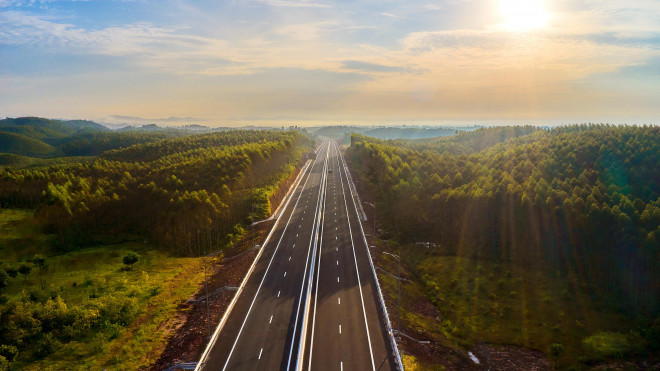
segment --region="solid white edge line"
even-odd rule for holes
[[[320,238],[319,243],[319,256],[317,265],[315,290],[313,311],[311,328],[310,341],[309,355],[308,370],[312,370],[313,345],[314,341],[316,312],[317,307],[318,293],[319,280],[321,259],[322,255],[322,248],[324,228],[325,216],[324,217],[326,198],[324,198],[323,211],[321,226]],[[326,182],[327,185],[327,179]]]
[[[216,341],[235,305],[247,282],[255,268],[257,263],[276,228],[279,223],[279,218],[278,218],[268,235],[248,271],[242,281],[238,289],[215,330],[194,371],[200,371],[205,363],[209,353],[215,344]],[[305,176],[307,170],[311,169],[313,161],[312,160],[308,160],[303,168],[300,170],[297,181],[293,184],[282,210],[286,209],[294,195],[296,190]],[[299,199],[303,192],[301,192],[298,198]],[[309,179],[309,173],[307,177]]]
[[[363,296],[361,282],[359,275],[359,267],[358,267],[355,249],[350,220],[346,198],[346,195],[343,183],[343,179],[341,179],[342,191],[344,200],[347,219],[348,228],[353,252],[355,265],[356,269],[356,276],[358,281],[358,285],[363,313],[365,324],[365,329],[367,334],[367,338],[369,347],[372,370],[375,370],[375,365],[372,346],[370,336],[368,325],[368,321],[366,315],[366,311]],[[347,187],[348,185],[348,178],[346,175]],[[340,170],[340,179],[341,177],[341,168]],[[338,160],[339,163],[339,157]]]
[[[239,338],[250,314],[259,292],[265,280],[267,274],[282,241],[290,222],[292,218],[295,213],[295,210],[304,190],[308,180],[309,180],[309,176],[308,176],[297,199],[289,218],[286,223],[285,227],[283,231],[272,255],[263,277],[262,278],[250,306],[237,335],[235,339],[234,343],[226,360],[223,370],[225,370],[230,360]],[[315,162],[308,169],[312,169]],[[263,247],[259,250],[263,252]],[[238,298],[238,293],[234,296]],[[311,170],[309,174],[311,176]],[[253,266],[251,269],[255,268]]]
[[[375,269],[364,231],[359,215],[357,204],[361,206],[359,196],[356,191],[354,183],[351,179],[349,186],[355,211],[365,247],[370,264],[373,276],[376,286],[382,310],[384,314],[391,345],[394,353],[397,366],[399,370],[404,370],[398,346],[395,340],[391,324],[388,313]],[[340,155],[343,167],[347,177],[347,182],[350,175],[346,163],[343,157]],[[356,204],[355,197],[358,200]]]
[[[310,242],[304,276],[308,283],[305,295],[305,306],[303,309],[303,315],[301,327],[301,336],[299,342],[298,352],[296,360],[296,369],[301,370],[303,366],[304,351],[306,344],[306,336],[310,302],[310,293],[313,280],[314,268],[314,264],[319,237],[319,230],[323,216],[326,195],[327,177],[328,154],[330,150],[330,145],[328,143],[324,165],[319,187],[319,193],[320,197],[315,214],[316,218],[314,228]],[[298,307],[294,324],[293,338],[295,339],[300,311],[300,306],[302,302],[302,292],[305,288],[304,279],[301,289],[301,298],[298,303]],[[290,353],[287,365],[288,370],[291,366],[291,360],[293,352],[293,345],[294,341],[292,340]],[[308,263],[311,270],[307,273]],[[312,255],[311,261],[309,255],[311,249]],[[313,250],[312,247],[312,241],[314,241]]]

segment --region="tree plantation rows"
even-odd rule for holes
[[[660,272],[656,269],[660,255],[660,127],[627,127],[603,125],[578,125],[545,130],[528,127],[482,129],[450,138],[418,141],[383,141],[354,134],[346,156],[360,176],[369,186],[376,198],[379,221],[389,234],[403,242],[431,241],[440,244],[442,252],[465,257],[491,259],[534,267],[548,265],[589,285],[593,297],[607,300],[623,310],[655,316],[660,312]]]
[[[241,233],[243,226],[254,218],[263,218],[270,212],[270,199],[281,181],[291,176],[305,146],[312,142],[296,132],[250,131],[241,130],[197,135],[136,145],[107,152],[90,162],[22,170],[7,168],[0,170],[0,206],[5,207],[35,208],[37,218],[47,230],[56,234],[59,247],[69,249],[98,243],[119,242],[128,239],[148,239],[164,249],[178,254],[195,255],[222,247],[235,233]]]

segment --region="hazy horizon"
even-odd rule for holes
[[[0,115],[10,117],[27,116],[93,120],[101,123],[142,125],[149,122],[164,125],[198,124],[207,126],[282,125],[321,126],[333,124],[364,125],[432,125],[457,126],[517,124],[553,125],[578,123],[659,124],[660,111],[660,2],[645,0],[622,3],[611,0],[568,1],[564,0],[403,1],[382,3],[303,0],[264,0],[223,2],[143,1],[0,0]]]

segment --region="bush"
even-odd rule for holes
[[[636,339],[635,336],[612,332],[599,332],[583,340],[583,346],[598,358],[620,358],[635,352],[642,345],[637,343],[640,339]],[[634,343],[629,340],[634,340]]]
[[[0,269],[0,289],[5,288],[8,284],[9,275],[2,269]]]
[[[135,263],[139,260],[139,255],[134,252],[128,252],[123,258],[123,263],[128,266],[129,266]]]
[[[560,354],[563,353],[564,349],[563,345],[559,343],[553,343],[552,345],[551,343],[550,350],[551,354],[555,357],[559,357]]]
[[[23,264],[19,267],[18,272],[23,275],[24,275],[24,280],[26,279],[28,274],[31,272],[31,268],[30,266],[26,264]]]
[[[18,349],[15,346],[2,344],[1,346],[0,344],[0,355],[10,362],[14,362],[16,359],[19,353]]]
[[[10,277],[12,278],[16,278],[18,274],[18,270],[12,267],[9,267],[5,269],[5,270]]]
[[[46,333],[43,337],[39,342],[40,346],[39,350],[37,352],[37,356],[43,358],[57,351],[63,345],[50,333]]]
[[[5,371],[9,370],[10,364],[9,366],[9,361],[3,356],[0,355],[0,371]]]

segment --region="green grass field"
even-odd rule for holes
[[[22,264],[32,265],[31,273],[8,279],[8,286],[0,291],[6,302],[0,306],[3,311],[22,303],[40,316],[41,329],[49,328],[48,318],[66,318],[76,316],[78,322],[52,332],[54,338],[27,337],[38,341],[24,342],[12,369],[132,369],[146,366],[158,356],[167,339],[162,324],[171,319],[176,311],[177,304],[194,294],[203,278],[202,259],[169,256],[143,243],[136,242],[92,247],[58,255],[49,245],[50,236],[42,234],[32,219],[34,213],[29,210],[0,209],[0,254],[3,266],[16,268]],[[137,252],[141,258],[129,269],[125,268],[121,258],[129,251]],[[38,253],[46,257],[46,267],[42,269],[28,262]],[[86,331],[74,331],[76,326],[88,326]],[[47,342],[51,348],[43,350]],[[49,317],[48,311],[55,313]]]
[[[404,331],[430,338],[446,346],[466,350],[475,344],[517,345],[545,352],[558,368],[580,367],[598,361],[639,354],[644,351],[644,342],[634,325],[637,319],[620,313],[616,308],[584,293],[598,292],[598,288],[587,288],[571,275],[518,266],[451,256],[438,256],[423,247],[414,246],[400,249],[405,261],[404,272],[413,280],[402,285],[402,319]],[[386,275],[380,275],[390,306],[397,303],[397,281]],[[439,315],[428,313],[420,309],[420,298],[431,302]],[[381,264],[392,272],[397,272],[396,260],[386,257],[381,259]],[[421,361],[408,356],[407,361],[411,365]],[[392,310],[393,323],[397,320],[396,309]],[[420,365],[424,369],[433,365]]]

